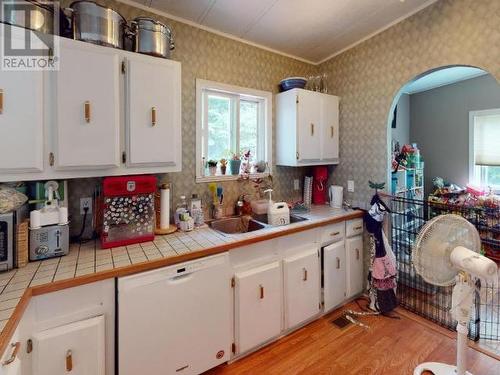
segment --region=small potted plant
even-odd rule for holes
[[[218,162],[214,160],[209,160],[208,159],[207,164],[209,171],[210,176],[214,176],[216,175],[217,167]]]
[[[239,175],[241,163],[240,155],[238,153],[234,153],[229,163],[230,169],[232,175]]]
[[[221,172],[221,174],[224,175],[226,174],[227,165],[227,161],[226,159],[222,159],[219,161]]]

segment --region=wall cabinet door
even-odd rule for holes
[[[320,309],[320,265],[318,253],[317,249],[312,249],[303,253],[284,259],[284,282],[285,304],[285,328],[292,328],[302,323],[317,314]]]
[[[127,146],[128,150],[127,165],[132,166],[176,166],[180,168],[181,130],[181,64],[172,60],[156,59],[139,55],[127,57],[127,87],[126,92],[127,102],[126,106],[127,120]]]
[[[33,366],[34,372],[38,375],[71,374],[78,375],[105,375],[105,321],[102,315],[96,317],[68,324],[36,333],[33,337]]]
[[[346,298],[346,253],[344,240],[328,246],[323,249],[323,264],[324,286],[324,306],[325,312],[330,310],[342,304]]]
[[[43,145],[44,123],[43,118],[44,114],[43,107],[43,72],[29,71],[10,71],[0,70],[0,172],[35,172],[43,170]],[[17,39],[17,33],[12,33],[13,37]]]
[[[362,235],[346,239],[345,248],[346,246],[347,266],[347,298],[350,298],[359,294],[363,291],[364,276],[363,267],[363,240]]]
[[[339,101],[338,97],[329,95],[322,95],[321,101],[322,131],[321,139],[322,143],[322,160],[338,161],[339,155]]]
[[[61,38],[60,72],[54,72],[56,83],[56,99],[55,162],[57,169],[91,169],[110,168],[119,166],[120,157],[119,112],[119,94],[120,62],[116,50],[92,45],[67,39]]]
[[[281,269],[279,262],[274,262],[235,275],[235,329],[236,349],[238,354],[243,353],[279,335],[281,331],[282,314]]]
[[[316,92],[304,90],[298,91],[297,115],[298,157],[299,161],[312,161],[321,159],[321,109],[322,105]]]

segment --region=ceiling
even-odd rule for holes
[[[142,5],[164,13],[174,19],[187,22],[194,25],[235,38],[312,63],[319,63],[347,49],[411,15],[436,1],[437,0],[131,0]]]
[[[425,76],[419,78],[403,87],[402,91],[407,94],[413,94],[433,89],[439,87],[455,83],[487,74],[487,72],[481,69],[472,67],[451,67],[438,70],[425,75]]]

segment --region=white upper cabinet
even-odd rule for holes
[[[293,166],[314,165],[335,164],[339,163],[339,139],[338,135],[339,125],[338,119],[339,115],[339,98],[331,95],[300,89],[293,89],[276,95],[277,107],[277,165]]]
[[[55,74],[56,84],[56,117],[54,134],[55,138],[55,164],[58,169],[91,169],[110,168],[119,166],[120,161],[119,94],[120,64],[118,55],[114,49],[101,47],[61,38],[60,71]]]
[[[33,71],[10,71],[0,70],[0,173],[15,172],[38,172],[43,170],[43,136],[44,132],[43,89],[44,73]],[[3,41],[3,27],[0,32]],[[17,37],[17,33],[12,33],[13,37]]]
[[[136,54],[128,54],[126,61],[126,116],[127,166],[171,166],[180,169],[181,159],[181,108],[180,104],[181,96],[181,64],[175,61],[149,57]]]

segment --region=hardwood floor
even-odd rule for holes
[[[336,311],[316,321],[249,356],[229,365],[222,365],[204,374],[206,375],[231,374],[281,374],[285,375],[300,374],[331,374],[346,375],[350,374],[411,375],[415,366],[421,362],[432,361],[440,361],[451,364],[455,362],[455,341],[448,332],[425,322],[421,323],[418,317],[413,319],[411,314],[401,311],[397,315],[402,318],[398,320],[385,317],[363,317],[359,319],[370,326],[368,330],[351,324],[342,330],[331,324],[332,320],[341,314],[341,311]],[[475,375],[500,375],[500,361],[469,348],[468,353],[468,370]],[[350,309],[359,310],[356,305],[351,305]]]

